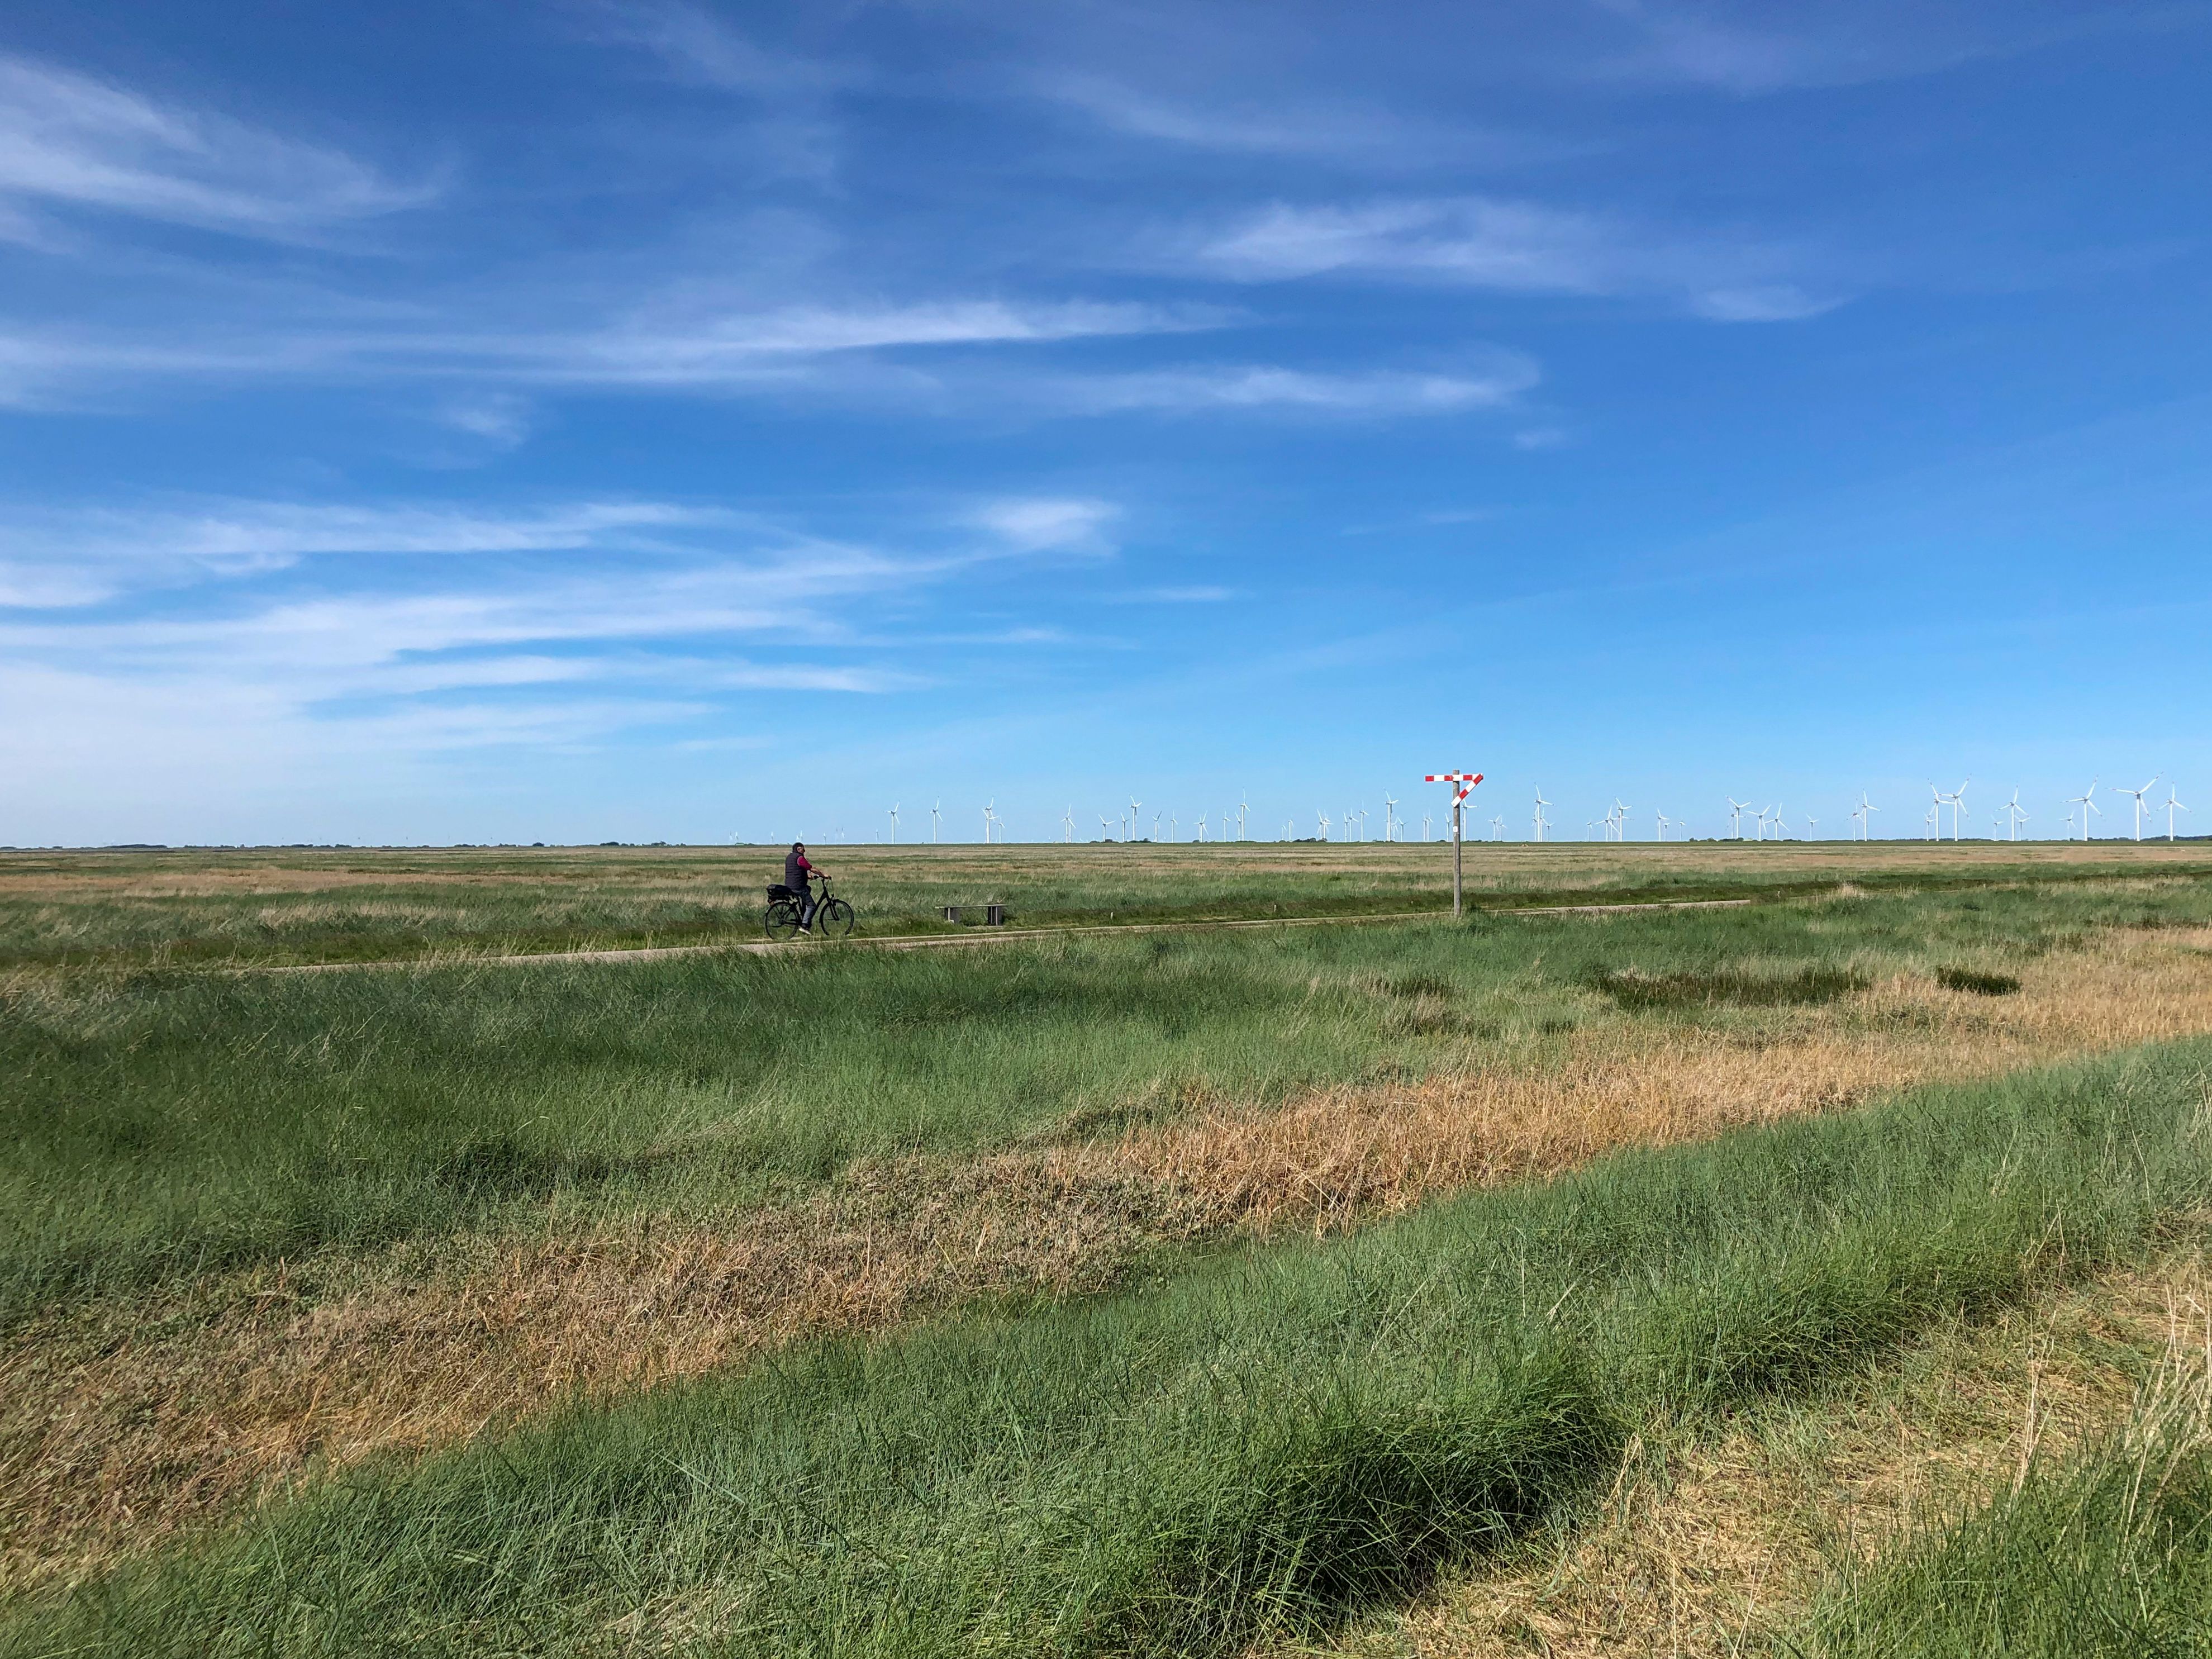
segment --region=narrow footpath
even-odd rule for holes
[[[1202,919],[1182,921],[1018,928],[983,928],[957,933],[781,941],[738,940],[671,946],[651,946],[479,956],[462,953],[349,962],[246,966],[223,970],[239,973],[314,973],[398,969],[584,963],[638,963],[723,953],[769,954],[797,951],[863,949],[896,951],[981,945],[1011,941],[1106,935],[1127,935],[1443,920],[1443,912],[1423,911],[1358,915],[1251,919]],[[1754,902],[1751,897],[1550,906],[1493,909],[1469,914],[1527,916],[1739,907]]]

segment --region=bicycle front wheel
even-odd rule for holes
[[[843,901],[833,898],[824,901],[817,909],[815,923],[815,930],[818,935],[827,938],[840,938],[850,936],[854,925],[854,914],[851,907]]]
[[[800,912],[796,905],[787,901],[777,901],[768,906],[764,919],[765,930],[769,938],[775,940],[786,940],[796,936],[800,922]]]

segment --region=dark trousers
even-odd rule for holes
[[[799,898],[801,907],[800,927],[810,928],[817,909],[817,903],[809,883],[805,888],[794,890]]]

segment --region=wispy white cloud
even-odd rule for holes
[[[1698,313],[1721,320],[1771,320],[1814,315],[1840,302],[1837,297],[1814,292],[1794,277],[1802,256],[1771,242],[1657,234],[1617,219],[1521,201],[1467,197],[1373,201],[1347,206],[1276,204],[1197,242],[1188,256],[1194,264],[1234,279],[1264,283],[1334,274],[1448,283],[1510,293],[1603,295],[1653,293],[1670,295]]]
[[[1038,95],[1052,104],[1075,112],[1113,132],[1173,145],[1260,156],[1310,157],[1370,163],[1415,155],[1426,165],[1479,154],[1526,153],[1528,144],[1413,120],[1386,110],[1303,99],[1288,107],[1280,95],[1238,100],[1215,95],[1203,100],[1176,97],[1095,72],[1056,72],[1038,76],[1032,83]]]
[[[138,589],[173,587],[210,578],[233,578],[283,568],[310,558],[332,555],[422,556],[664,549],[672,544],[656,533],[732,529],[740,522],[726,511],[647,501],[599,501],[506,512],[443,507],[332,505],[218,500],[183,507],[133,510],[16,508],[0,533],[0,606],[84,605]]]
[[[799,307],[755,313],[647,311],[599,331],[451,341],[453,357],[508,368],[525,377],[616,385],[692,386],[741,383],[767,375],[787,375],[795,363],[811,358],[915,348],[1038,343],[1190,331],[1219,325],[1219,310],[1088,301],[1026,303],[988,300],[849,307]]]
[[[842,137],[830,95],[867,77],[855,62],[833,62],[763,46],[720,15],[680,0],[611,0],[587,11],[592,36],[603,42],[647,52],[672,81],[732,95],[751,106],[744,149],[757,174],[829,186],[836,179]]]
[[[338,150],[288,138],[215,113],[163,103],[76,72],[18,57],[0,56],[0,209],[13,209],[19,228],[34,235],[37,221],[21,216],[33,205],[98,210],[267,238],[290,239],[337,224],[420,204],[436,193],[431,184],[401,184]]]
[[[1179,605],[1221,603],[1236,597],[1236,589],[1217,585],[1192,585],[1188,586],[1167,586],[1136,590],[1112,597],[1115,603]]]
[[[473,389],[447,405],[450,422],[495,439],[526,429],[530,414],[522,395],[534,389],[599,387],[709,393],[825,394],[872,398],[934,389],[937,383],[900,368],[901,355],[969,348],[1042,346],[1073,341],[1191,332],[1222,326],[1233,314],[1217,306],[985,299],[839,307],[813,305],[742,310],[687,301],[642,306],[614,320],[575,325],[513,321],[506,326],[327,325],[311,319],[276,320],[252,333],[234,323],[196,336],[189,326],[149,334],[105,334],[82,328],[0,329],[0,404],[33,409],[154,382],[408,380],[465,382]]]
[[[861,641],[851,620],[867,599],[945,584],[978,565],[1041,553],[1103,550],[1115,507],[1097,499],[1006,496],[940,514],[910,549],[825,538],[735,510],[649,501],[581,502],[492,511],[404,504],[207,503],[191,509],[20,513],[11,571],[33,538],[32,577],[75,568],[95,574],[68,608],[24,609],[13,589],[0,589],[0,681],[75,688],[45,718],[72,728],[133,693],[150,705],[231,711],[238,742],[297,747],[304,730],[324,729],[330,744],[398,749],[583,742],[629,727],[697,720],[749,692],[877,695],[919,684],[915,673],[865,660],[886,647]]]
[[[1715,0],[1592,0],[1592,9],[1613,29],[1575,58],[1573,78],[1594,82],[1707,89],[1748,96],[1800,88],[1834,87],[1917,76],[2098,34],[2171,27],[2185,9],[2163,7],[2072,6],[2027,0],[1997,8],[1923,0],[1870,0],[1848,7],[1775,9],[1717,3]]]
[[[714,13],[679,0],[626,0],[595,7],[587,14],[595,36],[607,42],[636,47],[657,56],[671,71],[687,80],[726,90],[771,96],[817,93],[854,82],[861,73],[855,66],[765,48]]]
[[[1452,413],[1504,406],[1538,383],[1541,374],[1534,360],[1516,353],[1497,352],[1478,368],[1466,370],[1317,372],[1268,365],[1206,365],[1033,382],[1032,394],[1057,400],[1079,412],[1104,413],[1142,410],[1182,413],[1232,410],[1294,412],[1355,418]]]
[[[488,392],[453,398],[441,406],[435,415],[441,423],[501,450],[517,448],[529,438],[534,428],[534,410],[527,399],[511,393]]]
[[[1081,498],[1010,498],[988,503],[973,514],[973,521],[1016,551],[1098,550],[1104,546],[1104,529],[1118,516],[1119,509],[1109,501]]]

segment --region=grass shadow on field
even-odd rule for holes
[[[1618,1006],[1632,1011],[1724,1006],[1759,1007],[1821,1005],[1864,988],[1868,981],[1862,973],[1821,965],[1778,970],[1762,967],[1732,967],[1653,972],[1632,967],[1599,969],[1586,982],[1611,998]]]

